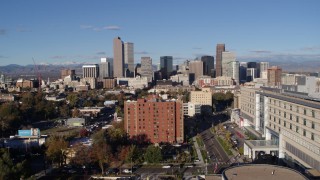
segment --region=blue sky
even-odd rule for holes
[[[45,0],[5,0],[0,2],[0,65],[15,64],[33,64],[32,57],[38,63],[92,62],[97,64],[101,57],[113,57],[112,43],[113,37],[120,36],[123,41],[133,42],[135,46],[135,62],[139,62],[142,56],[150,56],[156,64],[162,55],[173,55],[176,64],[186,59],[193,59],[202,55],[215,55],[215,48],[217,43],[226,43],[226,50],[235,52],[239,61],[250,61],[254,60],[267,61],[320,61],[320,0],[300,0],[226,0],[222,1],[214,0],[186,0],[182,1],[164,0],[159,1],[147,0],[70,0],[66,1],[60,0],[51,1]]]

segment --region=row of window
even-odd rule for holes
[[[306,108],[302,108],[297,105],[293,106],[292,104],[286,105],[288,104],[280,100],[270,99],[269,102],[274,105],[284,109],[290,109],[288,110],[293,111],[293,109],[294,107],[297,113],[300,113],[300,109],[303,109],[303,113],[304,115],[308,115],[307,112],[308,114],[308,110]],[[314,110],[310,110],[311,112],[311,117],[315,118],[315,112]],[[284,106],[281,106],[282,105]]]
[[[300,118],[299,116],[295,116],[295,121],[298,123],[300,123]],[[315,129],[315,125],[316,126],[314,121],[311,121],[311,128],[314,129]],[[303,120],[303,125],[306,126],[307,126],[307,120],[305,117]],[[289,116],[289,120],[293,120],[293,116],[291,113]],[[286,113],[287,112],[284,112],[284,116],[282,117],[287,118]],[[276,117],[274,115],[273,118],[274,122],[276,121]],[[281,120],[279,117],[279,124],[281,124]],[[272,116],[270,114],[270,120],[272,120]],[[280,110],[279,112],[279,116],[281,116]]]
[[[299,126],[295,126],[295,129],[293,129],[293,126],[291,122],[289,125],[289,129],[292,130],[293,130],[297,133],[300,134],[300,130]],[[278,127],[274,124],[273,123],[273,128],[270,122],[269,125],[269,127],[272,128],[280,133],[281,129],[279,126],[277,130],[276,127]],[[307,133],[306,129],[302,129],[302,134],[305,138]],[[315,140],[314,135],[315,137],[314,133],[311,133],[310,139],[314,141]],[[283,126],[287,128],[287,124],[285,120],[283,125],[285,125]],[[281,123],[280,119],[279,121],[279,125]]]

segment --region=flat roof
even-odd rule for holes
[[[269,140],[245,140],[245,144],[246,144],[251,148],[253,149],[258,148],[264,148],[277,149],[279,148],[279,144],[277,142]]]
[[[279,166],[269,165],[260,165],[256,164],[254,165],[247,165],[237,166],[231,167],[225,170],[222,175],[223,175],[224,179],[228,179],[247,180],[258,180],[256,179],[263,180],[282,179],[299,180],[303,180],[307,179],[307,178],[297,171],[287,168]]]

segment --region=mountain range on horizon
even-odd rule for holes
[[[37,68],[36,66],[31,64],[27,65],[10,64],[5,66],[0,66],[0,73],[2,73],[12,77],[19,77],[25,75],[34,75],[38,72],[42,74],[43,78],[51,77],[53,74],[53,77],[59,78],[61,69],[75,69],[77,74],[82,74],[82,65],[87,64],[98,64],[96,63],[68,61],[70,62],[58,63],[43,63],[37,64]],[[270,62],[270,66],[280,66],[283,70],[283,72],[295,72],[299,73],[306,72],[320,72],[320,61],[310,61],[298,62],[294,61],[289,62],[287,61],[285,62]]]

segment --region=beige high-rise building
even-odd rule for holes
[[[141,57],[141,75],[142,77],[146,77],[148,78],[148,82],[151,82],[153,77],[152,61],[153,60],[149,57]]]
[[[210,90],[210,88],[202,88],[202,91],[191,91],[190,94],[190,102],[193,103],[203,105],[207,105],[212,106],[212,94]]]
[[[129,70],[129,72],[125,75],[128,77],[133,77],[134,71],[135,70],[134,65],[134,44],[130,42],[125,42],[124,45],[124,62],[125,70]]]
[[[114,37],[113,44],[114,58],[113,69],[114,77],[124,77],[124,46],[122,41],[120,37],[116,37],[115,39]]]
[[[195,79],[200,78],[198,77],[203,76],[203,61],[198,60],[196,61],[190,61],[189,64],[189,73],[194,73],[195,75]]]

